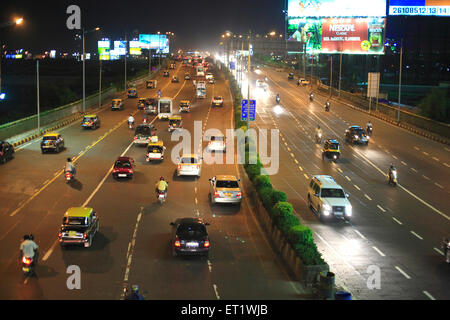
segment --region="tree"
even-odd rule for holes
[[[447,123],[449,123],[450,117],[450,113],[448,109],[449,105],[448,104],[447,93],[445,89],[434,88],[428,95],[423,98],[419,104],[419,106],[421,109],[421,113],[422,115],[435,120]]]

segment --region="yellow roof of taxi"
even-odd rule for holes
[[[116,99],[112,99],[112,101],[122,101],[122,99],[118,99],[120,98]]]
[[[190,100],[181,100],[180,103],[190,103]]]
[[[216,178],[217,181],[236,181],[239,180],[235,177],[237,176],[229,175],[217,175]]]
[[[83,117],[90,117],[88,118],[95,117],[97,116],[93,114],[92,114],[90,115],[86,115]]]
[[[93,208],[79,207],[71,207],[66,211],[65,216],[72,217],[89,217],[91,213],[93,210]]]
[[[150,142],[149,141],[148,146],[163,146],[163,141],[159,140],[161,141],[154,142]]]
[[[51,133],[47,133],[43,135],[44,137],[49,136],[55,136],[56,137],[60,134],[56,132],[49,132]]]
[[[175,116],[171,116],[170,115],[169,120],[181,120],[182,118],[182,117],[178,115],[173,115]]]

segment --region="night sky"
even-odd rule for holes
[[[23,16],[26,22],[23,26],[11,28],[0,33],[3,42],[8,44],[8,48],[23,48],[38,51],[54,49],[58,50],[73,50],[76,43],[74,36],[76,32],[68,30],[66,26],[66,8],[73,3],[81,7],[82,24],[86,29],[93,28],[98,26],[102,28],[101,33],[91,34],[86,37],[87,51],[96,49],[96,41],[101,37],[108,37],[113,40],[123,36],[126,31],[128,40],[134,34],[164,32],[169,31],[175,33],[175,44],[177,48],[205,48],[217,45],[221,34],[226,30],[230,30],[236,33],[247,33],[250,27],[254,33],[265,33],[275,30],[280,33],[284,33],[284,21],[282,12],[284,0],[229,0],[225,1],[205,0],[185,1],[125,0],[93,0],[89,1],[63,0],[21,1],[1,0],[0,24],[16,16]]]

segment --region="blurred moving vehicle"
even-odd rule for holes
[[[146,88],[151,89],[155,89],[157,86],[157,80],[146,80]]]
[[[134,173],[134,162],[133,158],[129,157],[121,156],[123,157],[118,157],[115,162],[113,167],[112,174],[115,179],[122,178],[132,178]]]
[[[349,221],[352,215],[352,207],[348,199],[349,195],[345,193],[342,187],[336,183],[336,182],[330,175],[317,175],[312,178],[308,187],[308,193],[307,198],[309,207],[318,214],[320,220],[323,222],[333,217],[341,217],[348,221]]]
[[[134,87],[130,88],[128,90],[128,97],[131,98],[137,98],[138,96],[137,89]]]
[[[5,163],[9,160],[13,159],[15,151],[13,146],[9,143],[5,141],[1,141],[0,139],[0,163],[4,164]]]
[[[350,143],[355,144],[363,144],[368,145],[369,141],[370,138],[366,135],[365,131],[359,126],[354,125],[345,130],[345,140]]]
[[[172,76],[171,82],[174,83],[179,83],[179,80],[177,76]]]
[[[145,110],[146,102],[146,98],[140,98],[138,99],[137,108],[139,110]]]
[[[182,128],[182,117],[179,115],[172,115],[169,119],[168,131],[171,132],[176,131],[174,130],[178,129]]]
[[[177,176],[196,176],[200,177],[201,175],[201,170],[202,158],[198,156],[195,154],[183,154],[179,159],[179,161],[177,165]]]
[[[111,109],[112,111],[117,110],[122,110],[124,109],[124,105],[122,99],[118,98],[119,99],[113,99],[111,105]]]
[[[164,152],[166,148],[163,143],[163,141],[152,141],[148,143],[147,148],[146,160],[147,162],[154,161],[160,161],[164,159]]]
[[[163,73],[163,77],[169,77],[170,73],[169,75],[169,70],[164,70]]]
[[[223,203],[235,204],[240,205],[242,200],[242,192],[238,182],[241,181],[234,176],[230,175],[218,175],[208,180],[210,181],[210,188],[209,197],[212,204]]]
[[[211,136],[207,146],[207,151],[211,152],[214,151],[214,152],[219,151],[224,152],[226,151],[226,147],[225,136],[221,135],[214,135],[216,136]]]
[[[156,135],[156,129],[153,124],[141,124],[136,127],[134,137],[134,144],[143,145],[147,146],[150,141],[152,136]]]
[[[190,105],[191,105],[189,100],[181,100],[180,102],[180,106],[179,110],[180,114],[182,112],[190,112]]]
[[[62,248],[67,245],[82,245],[85,247],[91,247],[93,238],[99,229],[99,218],[93,208],[81,207],[71,207],[65,212],[63,219],[58,235],[58,241]]]
[[[210,223],[205,222],[200,218],[180,218],[169,224],[172,226],[172,235],[170,243],[175,256],[180,255],[202,255],[208,257],[211,245],[206,227]]]
[[[173,103],[171,98],[166,98],[160,98],[158,101],[158,116],[159,120],[164,119],[169,119],[169,118],[172,114]]]
[[[60,134],[56,132],[52,132],[44,134],[41,143],[41,152],[44,153],[48,151],[54,151],[58,153],[65,148],[64,140]]]
[[[327,139],[324,144],[322,151],[322,159],[326,158],[330,159],[335,162],[339,159],[340,155],[340,148],[339,143],[337,140],[333,139]]]
[[[92,115],[88,115],[84,116],[82,121],[81,125],[83,129],[98,129],[100,126],[100,120],[97,115],[91,114]]]
[[[186,80],[191,80],[191,77],[189,72],[186,72],[184,78]]]
[[[293,80],[294,78],[294,72],[293,74],[292,72],[288,74],[288,80]]]
[[[224,100],[222,96],[214,96],[212,100],[212,107],[223,107],[223,104]]]

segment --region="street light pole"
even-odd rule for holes
[[[100,109],[101,105],[102,88],[102,61],[99,56],[99,106],[98,106]]]
[[[83,27],[82,32],[82,50],[83,50],[82,55],[82,59],[83,77],[83,96],[82,111],[84,114],[85,110],[85,30]]]
[[[400,64],[399,77],[399,81],[398,98],[398,110],[397,121],[399,124],[400,120],[400,112],[401,94],[401,88],[402,70],[402,60],[403,48],[403,44],[402,46],[403,39],[401,39],[400,52]]]
[[[124,76],[125,74],[124,81],[125,79],[124,84],[124,89],[125,87],[124,91],[126,92],[127,88],[127,47],[126,42],[127,44],[127,38],[125,33],[125,54],[124,59],[125,57],[124,63],[125,61],[124,66]]]
[[[251,39],[251,30],[249,30],[249,35],[248,54],[248,61],[247,80],[248,86],[247,101],[248,99],[247,108],[247,130],[251,129],[250,128],[250,77],[251,59],[250,45]]]
[[[339,96],[340,98],[341,90],[341,80],[342,64],[342,52],[341,50],[340,56],[340,60],[339,75],[339,84],[338,86]]]
[[[332,95],[332,63],[333,65],[332,59],[332,55],[330,55],[331,60],[330,61],[330,99]]]
[[[37,62],[36,66],[37,76],[37,110],[38,128],[38,135],[40,132],[40,102],[39,85],[39,59],[37,59],[36,62]]]

